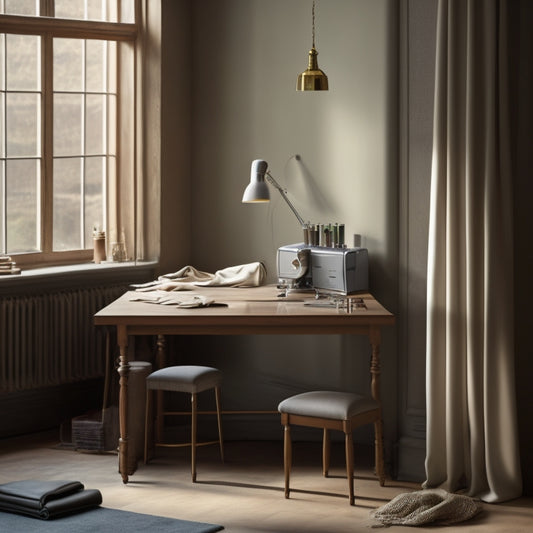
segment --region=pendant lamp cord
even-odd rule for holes
[[[315,48],[315,1],[313,0],[312,9],[312,48]]]

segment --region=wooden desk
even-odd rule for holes
[[[279,291],[272,285],[255,288],[227,288],[221,287],[195,288],[194,292],[228,305],[185,309],[143,302],[135,302],[130,299],[139,293],[128,292],[95,314],[95,325],[115,326],[117,330],[117,339],[120,351],[120,364],[118,370],[120,377],[119,409],[120,425],[119,454],[119,471],[125,484],[136,469],[136,459],[128,457],[127,394],[129,365],[128,360],[128,335],[158,335],[158,359],[164,360],[165,335],[213,335],[284,334],[355,334],[368,336],[372,349],[370,370],[372,395],[380,404],[380,327],[394,324],[394,316],[369,294],[356,295],[363,299],[364,307],[356,308],[350,313],[334,307],[321,307],[305,305],[317,303],[313,292],[292,292],[286,297],[278,297]]]

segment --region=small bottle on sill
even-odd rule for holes
[[[100,231],[95,228],[93,232],[94,255],[93,256],[95,264],[98,264],[106,260],[106,244],[105,233],[104,231]]]

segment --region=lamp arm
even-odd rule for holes
[[[269,171],[266,171],[266,175],[268,180],[279,192],[297,218],[302,228],[305,227],[306,224],[303,219],[299,214],[294,206],[287,197],[286,192],[277,182],[270,173]]]

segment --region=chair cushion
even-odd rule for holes
[[[181,365],[163,368],[152,373],[146,378],[146,384],[148,389],[196,393],[216,387],[222,383],[223,375],[221,371],[215,368],[202,366],[190,365]]]
[[[286,399],[281,402],[278,407],[278,411],[282,413],[331,419],[338,420],[346,420],[358,414],[373,410],[379,407],[377,402],[373,398],[353,393],[333,391],[312,391],[299,394]]]

